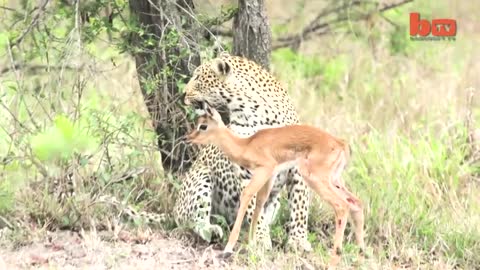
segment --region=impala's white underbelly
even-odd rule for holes
[[[276,177],[278,174],[290,169],[298,165],[298,159],[294,159],[294,160],[287,161],[276,166],[273,172],[272,177]]]

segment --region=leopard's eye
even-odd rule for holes
[[[204,131],[208,129],[206,128],[209,127],[205,124],[202,124],[198,126],[198,130],[200,131]]]

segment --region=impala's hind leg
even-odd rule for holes
[[[336,190],[345,202],[346,201],[349,208],[349,211],[352,218],[355,229],[355,234],[356,242],[360,249],[361,258],[363,261],[363,255],[365,246],[364,243],[364,218],[363,205],[359,198],[352,193],[345,187],[344,183],[339,174],[334,174],[334,177],[337,177],[337,179],[334,178],[331,182],[334,186]]]
[[[360,249],[360,262],[363,262],[364,257],[365,253],[364,232],[364,216],[363,207],[361,206],[362,207],[358,210],[350,210],[350,214],[353,220],[355,228],[355,234],[356,242]]]
[[[338,167],[336,172],[335,170],[331,179],[328,184],[334,186],[333,190],[339,195],[341,199],[347,203],[350,209],[350,214],[353,220],[355,228],[356,243],[362,249],[364,249],[364,220],[363,205],[361,201],[357,196],[352,193],[345,187],[344,182],[340,175],[343,167]],[[306,179],[306,181],[319,181],[311,178],[313,177],[312,173],[315,169],[309,159],[299,159],[299,169],[301,173]]]
[[[360,261],[363,261],[364,249],[365,249],[364,238],[364,215],[362,202],[344,186],[339,187],[341,188],[336,187],[338,191],[342,194],[343,199],[347,202],[349,208],[350,216],[352,217],[353,223],[355,230],[355,235],[356,243],[360,249]]]
[[[332,256],[331,260],[329,264],[332,267],[336,266],[340,260],[342,249],[344,233],[348,215],[350,212],[354,221],[355,227],[356,241],[360,248],[364,249],[363,234],[364,219],[362,205],[358,198],[346,189],[340,176],[343,166],[337,166],[343,162],[340,155],[334,162],[327,166],[324,160],[315,163],[307,159],[300,161],[299,169],[307,184],[321,197],[334,208],[335,214],[335,234],[333,243]],[[317,167],[312,164],[322,164]]]
[[[341,193],[337,192],[334,186],[330,184],[331,182],[328,168],[320,169],[315,168],[314,170],[309,170],[309,173],[304,175],[304,179],[309,187],[311,187],[317,194],[334,208],[335,216],[335,233],[333,241],[333,247],[331,253],[331,259],[329,263],[329,267],[335,267],[339,262],[341,257],[344,233],[347,221],[349,210],[349,206],[345,199],[340,196]],[[303,168],[301,171],[305,172]]]

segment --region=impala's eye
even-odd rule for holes
[[[203,131],[207,130],[207,125],[206,124],[202,124],[198,126],[198,130]]]

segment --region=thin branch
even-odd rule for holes
[[[15,41],[10,45],[12,48],[20,44],[26,36],[31,30],[32,28],[36,26],[39,21],[40,18],[43,14],[49,1],[50,0],[44,0],[44,1],[39,7],[35,8],[39,10],[38,11],[33,18],[31,23],[29,25]]]
[[[45,178],[49,177],[48,176],[48,172],[43,164],[36,159],[33,154],[34,153],[30,153],[29,161],[31,161],[36,167],[39,171],[40,174]]]
[[[4,217],[0,215],[0,220],[7,228],[12,229],[15,227]]]
[[[45,70],[45,72],[48,72],[52,70],[60,70],[64,68],[68,70],[80,71],[83,69],[83,65],[79,67],[69,66],[62,67],[60,66],[53,66],[37,64],[31,65],[30,65],[19,63],[15,64],[11,67],[6,67],[0,70],[0,75],[6,74],[7,73],[11,71],[20,70],[25,70],[29,71],[36,72],[43,70]]]
[[[389,5],[385,5],[377,10],[372,11],[352,19],[350,16],[342,16],[323,23],[320,22],[322,19],[330,15],[338,12],[365,3],[362,1],[356,0],[349,3],[334,8],[322,10],[300,33],[280,38],[274,42],[273,49],[276,49],[286,47],[296,47],[302,42],[310,38],[315,35],[319,36],[331,33],[333,25],[339,23],[350,20],[356,21],[365,20],[373,14],[376,13],[382,13],[413,1],[414,0],[405,0],[395,3]]]
[[[225,29],[218,27],[211,27],[210,29],[210,33],[217,36],[232,37],[233,37],[233,31],[229,30],[230,29]]]
[[[9,11],[16,12],[18,11],[13,8],[8,7],[4,6],[0,6],[0,10],[1,9]]]
[[[398,24],[394,22],[383,14],[380,14],[381,17],[387,22],[393,26],[393,27],[398,28],[399,26]]]
[[[221,44],[214,33],[204,24],[199,20],[197,16],[195,16],[192,10],[189,11],[182,6],[180,5],[176,2],[174,2],[178,9],[182,11],[187,15],[193,19],[199,26],[205,30],[206,34],[212,36],[218,44]],[[233,14],[231,18],[229,19],[233,18],[234,14]],[[222,49],[223,51],[223,46]]]
[[[384,12],[388,10],[393,9],[397,7],[401,6],[408,3],[413,2],[413,0],[406,0],[396,3],[394,3],[390,5],[386,5],[379,10],[379,12]]]
[[[0,106],[4,108],[5,110],[10,116],[14,121],[16,123],[22,128],[26,130],[27,132],[32,133],[34,132],[30,129],[20,121],[10,109],[9,107],[4,104],[2,100],[0,100]]]
[[[24,105],[24,108],[26,111],[30,119],[30,120],[36,129],[36,130],[40,130],[40,126],[36,121],[34,116],[23,95],[21,95],[20,98],[20,103],[21,101]]]

